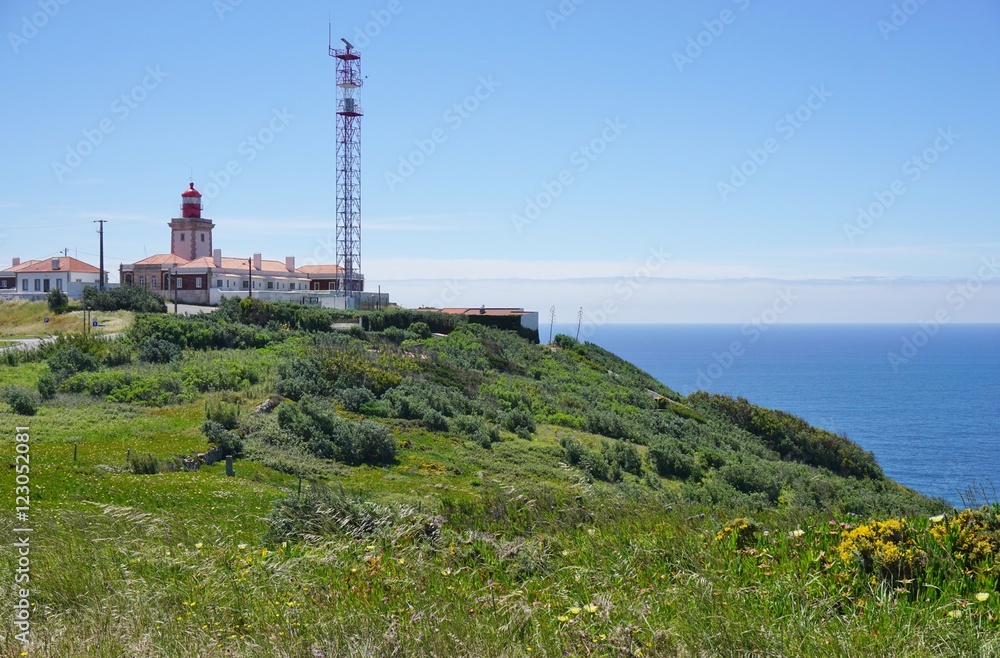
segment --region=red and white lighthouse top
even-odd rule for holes
[[[182,204],[181,209],[183,218],[201,218],[202,206],[201,202],[202,196],[194,187],[193,181],[191,182],[189,188],[182,193]]]

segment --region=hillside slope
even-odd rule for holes
[[[364,330],[331,331],[339,313],[250,301],[231,303],[199,319],[139,314],[125,337],[112,343],[73,338],[7,358],[0,377],[21,387],[5,392],[0,422],[31,429],[33,643],[29,655],[73,656],[830,655],[986,655],[1000,638],[993,552],[1000,549],[1000,510],[993,506],[959,513],[886,479],[870,452],[789,415],[703,392],[685,398],[602,348],[560,336],[553,346],[535,345],[512,332],[467,324],[454,317],[409,312],[363,313]],[[212,444],[236,456],[234,478],[221,462],[187,471]],[[23,649],[7,629],[0,646],[15,656]],[[31,400],[35,385],[46,400]]]

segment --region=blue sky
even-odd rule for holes
[[[568,321],[580,307],[611,322],[747,322],[776,304],[788,306],[782,322],[919,322],[945,308],[954,322],[1000,322],[1000,272],[988,266],[1000,251],[995,194],[1000,146],[1000,3],[868,0],[796,4],[724,0],[700,3],[581,0],[487,3],[398,0],[276,3],[257,0],[179,0],[169,3],[63,0],[6,0],[0,7],[3,157],[0,161],[0,261],[51,256],[64,248],[96,263],[95,219],[107,219],[108,268],[169,249],[167,224],[192,173],[217,226],[215,242],[227,255],[334,259],[327,249],[334,219],[334,62],[326,53],[329,16],[335,40],[347,36],[363,53],[363,265],[370,289],[380,284],[400,303],[550,307]],[[240,173],[224,180],[230,162]]]

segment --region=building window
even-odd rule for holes
[[[181,233],[180,236],[180,241],[185,241],[185,234]]]
[[[0,281],[0,289],[7,289],[7,280],[2,280],[4,281]]]
[[[205,242],[205,235],[203,232],[201,235],[201,242]]]
[[[22,287],[24,291],[28,291],[29,289],[29,280],[25,278],[22,282]]]
[[[41,280],[39,279],[35,279],[34,282],[34,290],[37,292],[41,290]]]
[[[249,284],[247,280],[242,280],[242,288],[245,290],[249,289]]]
[[[198,289],[202,288],[202,279],[199,275],[199,277],[195,277],[195,281],[196,287]]]
[[[222,280],[217,280],[216,285],[217,288],[222,288]]]
[[[132,285],[133,281],[133,275],[130,273],[126,273],[124,276],[124,281],[126,285]]]
[[[158,277],[156,276],[150,276],[150,280],[151,288],[155,290],[158,286]]]
[[[175,285],[177,289],[181,289],[183,286],[183,279],[182,277],[178,275],[179,276],[175,276]]]
[[[61,278],[56,280],[56,289],[61,291],[63,288],[62,280]]]
[[[272,281],[268,281],[267,284],[267,289],[272,290],[274,289],[274,282]]]
[[[145,276],[143,275],[144,276],[139,276],[139,285],[141,286],[145,286]]]

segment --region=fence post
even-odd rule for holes
[[[233,459],[232,455],[226,455],[226,475],[229,477],[234,477],[235,473],[233,467]]]

